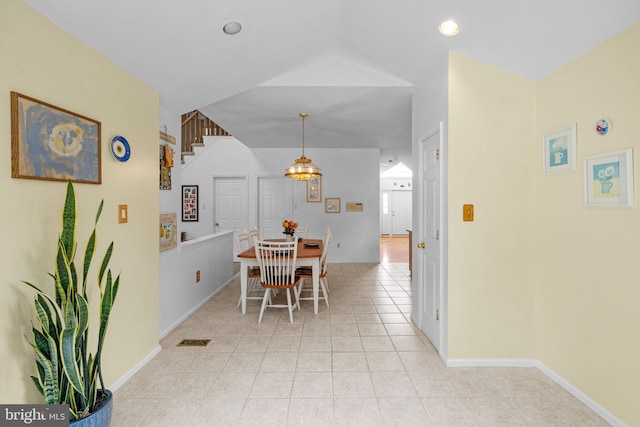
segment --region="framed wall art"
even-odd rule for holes
[[[340,198],[325,198],[325,213],[340,213]]]
[[[159,246],[160,252],[173,248],[177,247],[177,216],[174,212],[169,214],[160,214],[160,219],[159,223],[160,229],[160,235]]]
[[[575,171],[576,165],[576,123],[549,133],[544,135],[543,140],[543,156],[544,160],[543,165],[545,174],[563,173]]]
[[[306,202],[322,202],[322,177],[317,177],[315,178],[310,178],[307,182],[307,197]]]
[[[13,178],[35,179],[65,182],[69,180],[80,183],[101,184],[101,123],[92,119],[15,92],[11,92],[11,169]]]
[[[160,190],[171,190],[172,183],[171,168],[168,167],[166,161],[166,151],[165,145],[159,145],[159,186]]]
[[[198,214],[199,214],[198,207],[198,185],[182,185],[182,222],[194,221],[199,221]]]
[[[634,178],[633,169],[632,148],[624,150],[587,157],[584,161],[585,165],[585,202],[587,206],[620,207],[634,207]]]

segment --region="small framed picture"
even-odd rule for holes
[[[325,213],[340,213],[340,198],[325,198]]]
[[[316,177],[308,180],[307,183],[307,197],[306,202],[322,202],[322,177]]]
[[[543,154],[544,160],[543,165],[545,174],[565,173],[575,171],[576,167],[576,123],[546,134],[543,136]]]
[[[176,215],[174,212],[169,214],[160,214],[159,223],[160,229],[159,227],[160,235],[159,246],[160,252],[173,248],[177,247],[177,230]]]
[[[585,205],[590,206],[615,207],[634,207],[634,183],[632,149],[629,148],[621,151],[614,152],[597,155],[585,158]]]
[[[198,185],[182,185],[182,222],[195,221],[199,221],[198,214],[199,214],[198,207],[199,203],[198,196]]]

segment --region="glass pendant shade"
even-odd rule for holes
[[[302,153],[300,158],[295,159],[294,163],[285,171],[285,177],[291,178],[302,181],[308,181],[309,179],[322,176],[320,169],[313,164],[311,160],[305,157],[304,152],[304,120],[308,115],[305,113],[300,113],[300,117],[302,117]]]
[[[299,158],[295,160],[294,164],[287,168],[285,172],[285,177],[287,177],[303,181],[306,181],[312,178],[318,177],[322,176],[320,169],[313,164],[311,159],[306,158],[304,155]]]

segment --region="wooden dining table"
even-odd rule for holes
[[[305,239],[298,242],[296,267],[301,267],[306,266],[311,267],[312,271],[314,313],[318,314],[319,281],[320,271],[320,260],[322,253],[322,239]],[[237,255],[240,261],[241,287],[241,303],[242,313],[246,315],[247,288],[248,278],[247,271],[249,267],[258,266],[255,249],[255,245]],[[267,239],[267,241],[284,241],[284,239]],[[308,247],[304,244],[310,244],[315,247]]]

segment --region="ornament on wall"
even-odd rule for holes
[[[604,135],[608,134],[611,130],[612,127],[611,120],[604,118],[602,118],[596,122],[595,131],[600,135]]]
[[[121,162],[125,162],[130,159],[131,151],[130,146],[127,140],[122,136],[117,135],[113,138],[110,145],[111,151],[115,159]]]

